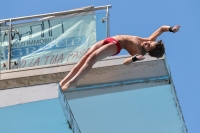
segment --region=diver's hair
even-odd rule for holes
[[[164,42],[163,44],[162,40],[159,40],[155,46],[151,48],[151,49],[148,53],[150,56],[159,58],[163,56],[165,52]]]

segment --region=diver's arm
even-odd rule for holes
[[[173,26],[174,27],[164,25],[159,28],[154,32],[147,38],[144,38],[138,37],[139,40],[144,41],[156,41],[157,37],[159,36],[164,32],[168,32],[169,31],[174,33],[178,31],[180,27],[179,25]]]
[[[174,33],[178,31],[180,27],[179,25],[173,26],[174,27],[164,25],[159,28],[148,37],[150,40],[151,41],[155,41],[159,35],[160,36],[163,32],[168,32],[169,31]]]
[[[145,59],[145,57],[141,55],[136,55],[132,56],[124,60],[123,64],[128,65],[132,63],[133,62]]]

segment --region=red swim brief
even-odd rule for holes
[[[106,38],[103,43],[103,45],[110,43],[114,43],[117,47],[117,52],[113,55],[112,56],[119,54],[122,48],[121,47],[118,41],[112,38]]]

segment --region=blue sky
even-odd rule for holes
[[[110,20],[110,24],[111,36],[118,34],[126,34],[135,35],[143,37],[148,37],[151,33],[162,25],[174,25],[179,24],[181,27],[179,33],[165,33],[158,38],[164,40],[168,61],[172,74],[178,97],[183,113],[189,133],[196,133],[200,132],[200,125],[199,127],[200,119],[200,87],[199,83],[200,81],[199,77],[200,73],[199,66],[200,68],[200,62],[198,61],[200,45],[199,41],[200,35],[200,19],[199,15],[200,9],[200,0],[193,0],[189,1],[183,0],[175,0],[177,1],[170,0],[166,1],[154,0],[142,0],[138,1],[128,0],[119,1],[109,0],[98,0],[100,1],[88,0],[84,1],[76,0],[71,1],[65,0],[53,0],[49,1],[45,0],[41,1],[37,0],[20,0],[14,1],[2,1],[0,11],[0,19],[24,16],[47,13],[67,10],[91,5],[98,6],[106,5],[111,4],[112,6],[110,13],[111,17]],[[120,54],[127,54],[125,51]]]

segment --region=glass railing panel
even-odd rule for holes
[[[0,122],[1,126],[0,131],[2,133],[73,133],[69,126],[68,122],[65,118],[60,102],[58,98],[54,98],[52,99],[44,100],[31,102],[23,104],[13,105],[14,106],[1,107],[0,110],[0,118],[1,116]],[[9,123],[14,123],[16,124],[12,124],[12,128]]]
[[[81,58],[87,51],[96,42],[103,39],[107,37],[107,25],[106,12],[93,14],[94,13],[88,13],[85,15],[71,15],[54,18],[48,20],[29,22],[16,23],[12,24],[11,41],[11,46],[10,59],[11,57],[10,65],[10,69],[14,69],[46,65],[53,64],[65,63],[78,62]],[[1,70],[8,70],[8,37],[9,36],[8,31],[6,32],[4,31],[8,30],[8,26],[1,26],[0,40],[1,56],[0,60],[1,62]]]
[[[106,26],[107,20],[105,19],[106,17],[106,12],[102,12],[104,13],[96,13],[96,31],[97,41],[101,40],[107,37],[106,33],[107,31],[107,27]]]
[[[62,17],[49,20],[33,22],[13,25],[11,53],[11,58],[12,62],[17,62],[17,65],[11,65],[11,69],[39,66],[52,64],[65,63],[75,62],[79,61],[84,54],[96,41],[96,20],[94,14],[88,14],[90,15],[68,16]]]
[[[0,71],[5,70],[7,70],[7,65],[8,67],[7,63],[8,51],[8,42],[9,44],[8,39],[9,38],[8,35],[9,37],[8,26],[6,25],[2,25],[4,26],[0,26],[0,62],[1,66],[0,67]]]
[[[178,104],[176,100],[176,96],[173,92],[173,87],[170,85],[161,85],[152,87],[148,87],[148,85],[142,84],[138,85],[139,89],[134,85],[129,84],[127,85],[121,85],[113,87],[106,87],[102,89],[95,88],[82,91],[77,91],[73,93],[67,94],[66,97],[70,95],[74,95],[75,97],[68,100],[68,103],[77,123],[80,128],[81,132],[88,133],[146,133],[186,133],[185,126]],[[147,86],[144,88],[141,86]]]

